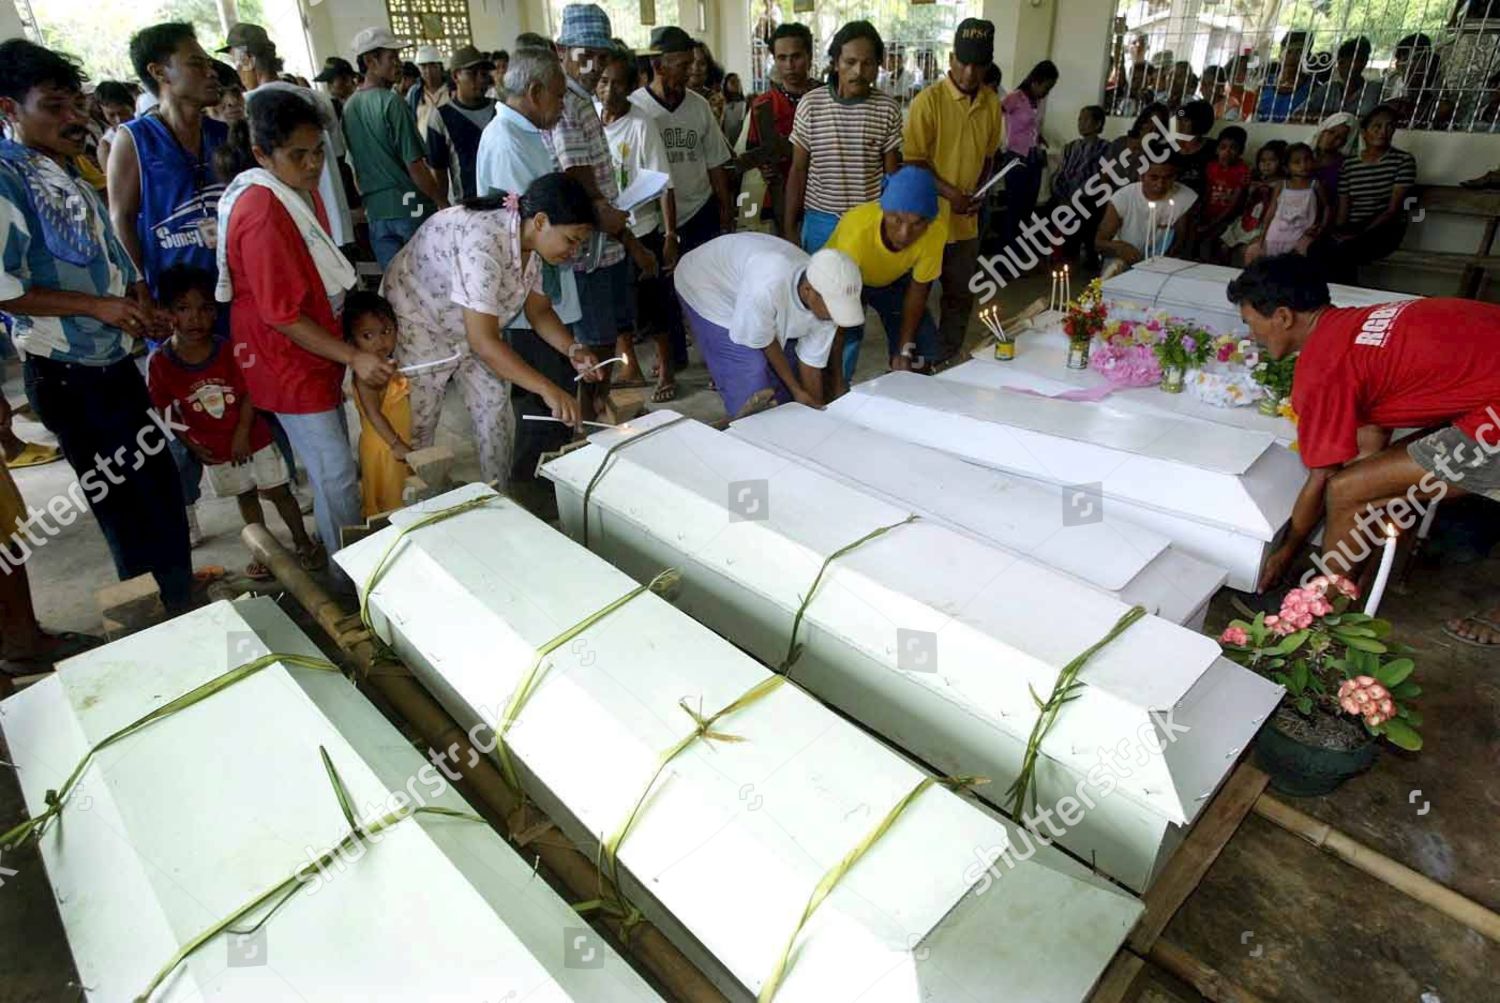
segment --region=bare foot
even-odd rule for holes
[[[1500,646],[1500,607],[1484,615],[1476,614],[1447,621],[1445,627],[1449,633],[1459,638],[1481,646]]]

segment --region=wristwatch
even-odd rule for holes
[[[570,360],[574,360],[580,350],[586,350],[586,346],[582,342],[575,341],[570,347],[568,351],[568,356]]]

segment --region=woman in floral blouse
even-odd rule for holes
[[[574,391],[556,385],[521,359],[503,338],[503,327],[522,310],[538,335],[569,360],[586,379],[598,380],[596,356],[574,338],[556,315],[544,284],[557,279],[552,267],[569,261],[595,228],[596,217],[589,195],[577,181],[559,172],[538,177],[522,196],[504,194],[469,200],[432,216],[392,261],[381,289],[398,316],[397,365],[409,376],[413,447],[432,446],[444,393],[450,381],[458,380],[473,420],[484,479],[507,483],[515,428],[509,397],[513,381],[544,399],[554,416],[572,426],[580,420]]]

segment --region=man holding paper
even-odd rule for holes
[[[642,277],[653,278],[658,270],[656,258],[629,230],[629,215],[614,204],[620,192],[605,132],[592,100],[612,44],[610,18],[599,5],[574,3],[564,7],[557,43],[558,55],[567,78],[561,117],[542,137],[561,170],[575,178],[593,198],[600,231],[571,262],[582,314],[573,331],[582,344],[600,351],[614,348],[620,329],[620,308],[628,297],[630,274],[623,258],[628,250]],[[610,385],[608,366],[601,380],[584,390],[583,418],[592,420]]]

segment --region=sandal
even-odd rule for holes
[[[48,464],[61,459],[62,455],[57,447],[28,442],[24,444],[20,452],[14,457],[6,461],[7,468],[17,469]]]
[[[259,561],[252,561],[246,567],[244,571],[245,576],[255,581],[267,581],[272,580],[274,576],[270,569]]]
[[[193,577],[195,586],[201,587],[220,580],[228,574],[224,566],[208,565],[194,570]]]
[[[1464,636],[1445,622],[1442,628],[1443,633],[1455,640],[1470,646],[1487,649],[1494,648],[1500,648],[1500,640],[1483,641],[1478,639]],[[1494,637],[1500,638],[1500,624],[1483,617],[1476,612],[1457,619],[1460,625],[1470,622],[1477,624],[1489,630]]]
[[[315,572],[324,570],[328,564],[328,554],[321,542],[314,542],[309,547],[300,549],[296,552],[299,564],[304,571]]]
[[[677,397],[677,387],[675,383],[657,386],[651,395],[651,403],[664,403],[675,401]]]

